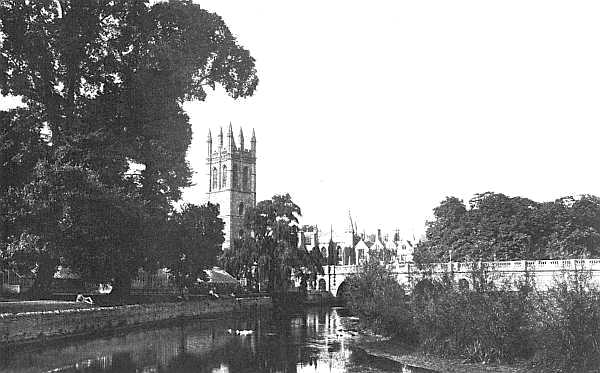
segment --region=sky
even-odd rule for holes
[[[421,235],[433,209],[447,196],[456,196],[467,202],[476,193],[490,191],[545,201],[568,195],[589,194],[600,195],[600,174],[598,168],[598,126],[600,115],[600,3],[596,1],[393,1],[234,1],[214,0],[198,2],[205,8],[221,15],[241,44],[250,50],[256,61],[260,82],[254,97],[233,101],[221,89],[211,93],[205,102],[186,103],[195,135],[187,157],[195,173],[195,185],[183,194],[189,202],[203,202],[208,185],[205,162],[207,129],[233,124],[236,137],[241,125],[248,138],[253,127],[257,137],[257,200],[269,199],[275,193],[289,193],[303,211],[303,223],[340,231],[347,229],[349,209],[360,231],[399,229],[404,236]]]
[[[589,194],[600,195],[600,174],[598,168],[598,128],[600,110],[600,1],[444,1],[327,1],[205,0],[196,2],[221,15],[240,43],[252,52],[261,81],[253,97],[233,101],[221,88],[211,92],[205,101],[184,104],[193,125],[193,140],[188,155],[195,185],[184,192],[185,201],[204,204],[208,187],[206,163],[206,138],[209,127],[215,133],[232,122],[236,136],[242,126],[248,143],[252,128],[257,132],[257,200],[265,200],[276,194],[289,193],[303,211],[302,223],[342,232],[347,229],[349,209],[361,232],[400,230],[404,238],[422,234],[433,209],[447,196],[455,196],[467,201],[476,193],[491,191],[545,201],[568,195]]]

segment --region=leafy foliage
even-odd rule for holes
[[[24,237],[36,237],[38,244],[51,259],[47,263],[63,263],[83,275],[86,280],[113,281],[117,288],[126,287],[138,267],[154,268],[162,260],[174,265],[171,257],[163,258],[173,204],[181,198],[181,188],[189,185],[191,173],[185,158],[191,139],[191,125],[181,106],[184,100],[206,98],[206,89],[222,85],[233,98],[252,96],[258,82],[254,61],[249,52],[239,45],[220,17],[184,0],[151,4],[146,0],[120,1],[41,0],[32,2],[6,1],[0,3],[0,94],[22,96],[27,107],[0,113],[0,177],[1,234],[0,250],[7,261],[16,265],[8,248],[18,246]],[[193,221],[212,221],[203,233],[212,237],[220,222],[211,220],[212,212],[190,207],[175,218],[183,236],[191,236],[195,243],[199,233],[182,228]],[[212,245],[201,255],[207,266],[215,261]],[[190,247],[180,244],[178,250],[190,254]]]
[[[584,371],[596,371],[600,366],[600,290],[590,282],[590,273],[582,270],[570,273],[564,279],[559,279],[549,291],[536,297],[534,311],[531,318],[536,322],[535,334],[536,356],[535,360],[543,367],[577,372]]]
[[[208,203],[201,206],[185,204],[180,212],[174,213],[169,223],[169,245],[164,250],[162,263],[169,269],[181,286],[193,286],[198,278],[204,279],[204,270],[217,264],[217,258],[221,251],[221,246],[224,241],[223,231],[224,223],[219,217],[219,206]]]
[[[353,312],[358,315],[363,325],[380,333],[386,334],[401,338],[407,342],[414,342],[416,338],[416,331],[413,325],[412,316],[409,303],[405,300],[405,292],[390,272],[382,264],[382,259],[374,252],[363,266],[363,271],[347,279],[349,293],[348,305]]]
[[[434,220],[427,223],[426,239],[418,244],[414,256],[416,262],[422,263],[440,261],[448,261],[450,250],[454,260],[495,260],[548,259],[594,257],[599,256],[600,238],[600,198],[586,194],[577,199],[570,197],[561,198],[553,202],[539,203],[520,197],[508,197],[504,195],[489,192],[476,195],[469,203],[468,210],[461,200],[454,197],[447,197],[434,211]]]
[[[420,346],[424,350],[447,356],[460,356],[472,362],[511,361],[517,358],[531,356],[531,328],[529,314],[532,304],[529,298],[529,287],[524,286],[516,292],[506,286],[498,288],[491,286],[486,276],[474,276],[474,290],[461,289],[448,279],[435,283],[432,291],[420,292],[415,291],[412,295],[411,310],[415,327],[418,331]]]
[[[234,243],[234,247],[223,255],[222,262],[225,268],[232,273],[256,279],[255,281],[266,282],[268,291],[272,293],[286,291],[292,274],[300,277],[307,276],[311,273],[318,272],[322,273],[322,262],[320,258],[310,254],[305,250],[298,249],[298,218],[301,214],[300,207],[293,202],[289,194],[273,196],[271,200],[260,201],[254,208],[248,209],[245,215],[244,224],[246,231],[251,233]],[[258,274],[252,272],[252,267],[256,264]]]

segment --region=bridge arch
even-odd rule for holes
[[[428,296],[433,294],[435,290],[435,286],[433,281],[429,278],[424,278],[417,282],[414,287],[412,291],[412,294],[418,296],[423,296],[427,295]]]
[[[336,297],[340,299],[345,300],[349,299],[350,295],[350,286],[347,281],[343,281],[339,286],[336,293]]]
[[[460,278],[457,283],[459,291],[467,291],[471,289],[472,287],[469,281],[465,278]]]

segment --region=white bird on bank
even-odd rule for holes
[[[227,329],[227,333],[230,334],[241,335],[243,336],[252,334],[255,332],[252,330],[239,330]]]

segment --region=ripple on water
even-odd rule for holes
[[[53,343],[34,348],[0,351],[0,371],[9,371],[17,373],[60,371],[66,373],[133,372],[137,371],[154,372],[184,372],[195,371],[215,373],[260,372],[334,373],[355,372],[386,372],[423,373],[431,371],[408,367],[391,360],[372,356],[351,347],[352,342],[364,337],[353,329],[357,322],[343,308],[327,309],[316,308],[301,311],[292,315],[272,313],[214,320],[200,320],[181,325],[143,330],[136,330],[121,334]],[[247,335],[238,335],[235,330],[253,330]]]

